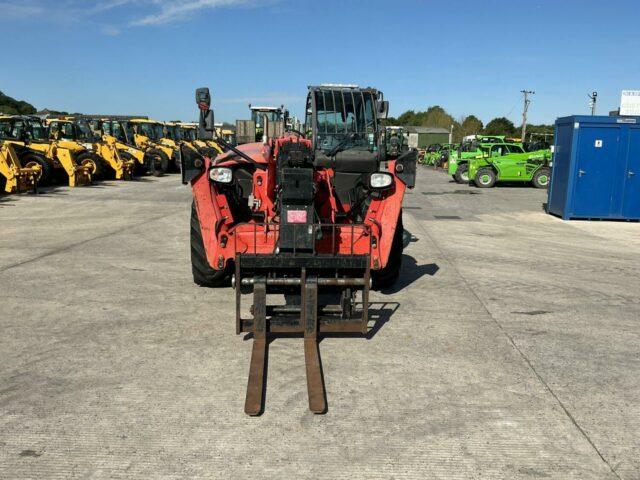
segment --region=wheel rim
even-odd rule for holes
[[[543,174],[538,177],[538,181],[540,185],[547,185],[549,181],[548,175],[544,174]]]
[[[85,167],[89,167],[89,170],[92,175],[96,173],[97,167],[96,163],[92,160],[90,159],[86,159],[81,162],[81,166]]]
[[[461,176],[462,180],[466,181],[470,180],[469,179],[468,171],[464,171],[466,172],[461,173]]]
[[[480,180],[482,184],[486,184],[485,185],[490,183],[491,177],[487,174],[483,174],[480,176]]]
[[[32,168],[36,170],[37,171],[36,178],[36,182],[40,180],[41,179],[43,170],[41,165],[37,162],[33,161],[29,162],[28,161],[25,165],[26,168]]]

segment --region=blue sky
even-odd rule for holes
[[[286,105],[296,114],[302,115],[307,84],[339,82],[374,86],[384,91],[394,116],[410,108],[422,110],[431,105],[440,104],[456,117],[473,113],[486,122],[496,116],[505,116],[520,124],[521,89],[536,90],[530,109],[531,123],[551,122],[560,115],[588,113],[588,92],[599,91],[599,114],[618,107],[621,89],[640,89],[640,7],[637,0],[574,0],[522,1],[456,0],[441,1],[225,0],[0,0],[0,26],[4,37],[0,78],[0,91],[38,106],[88,113],[145,114],[163,120],[195,118],[194,88],[207,85],[212,89],[217,121],[247,118],[247,103]]]

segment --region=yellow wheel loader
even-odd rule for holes
[[[196,123],[181,123],[183,134],[199,152],[202,155],[212,158],[224,151],[215,141],[211,140],[200,139],[198,136],[198,129]]]
[[[78,139],[84,146],[102,158],[109,166],[112,172],[110,176],[118,180],[132,180],[136,159],[133,155],[128,155],[118,149],[117,142],[111,138],[103,138],[101,134],[96,134],[87,119],[76,119],[75,122]],[[141,160],[144,156],[143,152],[140,152]]]
[[[100,180],[110,177],[110,165],[102,155],[95,151],[93,143],[83,141],[77,125],[74,121],[67,119],[47,119],[45,122],[49,131],[49,138],[56,141],[58,145],[73,152],[75,162],[90,169],[93,180]]]
[[[86,160],[82,154],[87,150],[76,142],[67,141],[60,135],[49,131],[39,118],[28,116],[1,116],[0,121],[0,137],[4,142],[16,145],[20,147],[30,147],[26,149],[18,149],[20,165],[25,168],[37,168],[41,170],[37,185],[45,185],[51,183],[55,176],[64,173],[68,179],[68,185],[72,187],[91,184],[92,180],[92,171],[96,165],[91,162],[77,163],[76,159]]]
[[[2,143],[0,140],[0,190],[9,193],[19,193],[31,190],[36,191],[36,186],[42,171],[40,167],[22,167],[20,162],[18,153],[16,151],[17,146],[10,143]]]
[[[175,162],[176,157],[179,163],[179,152],[174,142],[165,137],[164,126],[161,122],[145,119],[132,119],[126,122],[133,128],[134,136],[134,142],[137,147],[145,150],[154,149],[161,152],[161,164],[153,171],[161,171],[163,174],[169,171],[171,162]]]
[[[149,173],[155,176],[162,176],[168,167],[168,160],[164,169],[166,154],[161,150],[153,145],[139,146],[136,143],[136,134],[131,124],[127,120],[109,119],[92,122],[94,130],[97,128],[101,133],[104,141],[115,146],[123,159],[134,161],[134,175],[141,175]]]
[[[182,130],[183,135],[188,142],[190,142],[199,153],[203,154],[207,153],[205,151],[211,147],[205,141],[197,139],[197,128],[195,124],[189,123],[181,123],[180,126]]]
[[[180,152],[183,146],[201,155],[212,157],[224,151],[213,141],[203,141],[197,139],[197,130],[195,125],[186,123],[176,122],[170,122],[165,124],[166,137],[174,142]],[[179,163],[177,168],[180,169]]]

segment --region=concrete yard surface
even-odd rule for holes
[[[309,413],[302,339],[281,337],[270,343],[266,410],[261,417],[247,417],[243,411],[252,340],[235,335],[234,296],[231,288],[205,289],[192,284],[189,256],[190,188],[181,185],[177,175],[126,182],[108,182],[85,188],[56,187],[38,195],[0,196],[0,285],[0,479],[180,479],[185,478],[254,479],[640,479],[640,223],[565,221],[545,214],[546,191],[516,186],[481,189],[453,183],[445,173],[420,167],[417,187],[405,198],[404,225],[413,239],[405,251],[401,278],[392,290],[372,293],[375,324],[369,338],[325,338],[320,344],[329,408],[325,416]]]

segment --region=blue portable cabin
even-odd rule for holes
[[[640,220],[640,117],[600,116],[569,116],[557,119],[555,126],[555,141],[551,180],[548,192],[548,212],[564,219],[607,219]]]

